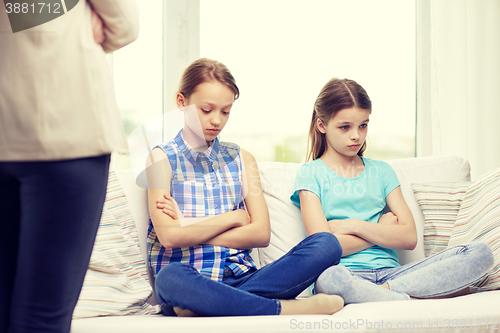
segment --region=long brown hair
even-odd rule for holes
[[[356,82],[348,79],[341,79],[333,78],[322,88],[315,102],[312,117],[309,134],[308,144],[309,148],[306,157],[306,161],[314,160],[322,156],[326,149],[326,141],[325,134],[321,133],[317,128],[317,119],[321,119],[323,124],[327,125],[329,120],[339,111],[344,109],[356,107],[371,111],[372,106],[371,101],[365,89]],[[366,148],[366,140],[357,154],[361,157]]]
[[[239,96],[239,91],[234,78],[228,68],[223,64],[218,61],[206,58],[200,58],[192,63],[184,70],[176,93],[182,93],[185,98],[189,98],[199,84],[206,82],[214,81],[214,80],[226,85],[233,91],[235,101]]]

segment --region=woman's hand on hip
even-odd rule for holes
[[[103,21],[99,15],[93,10],[91,12],[91,25],[94,39],[97,44],[102,44],[104,41],[106,37],[104,30],[104,25]]]

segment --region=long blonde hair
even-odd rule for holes
[[[328,122],[337,112],[347,108],[357,107],[363,109],[371,111],[372,106],[371,101],[367,93],[363,87],[353,80],[333,78],[322,88],[315,102],[312,117],[309,133],[308,146],[308,150],[305,161],[314,160],[322,156],[326,149],[326,141],[325,134],[321,133],[317,128],[317,119],[320,119],[327,126]],[[366,148],[366,140],[357,154],[361,157]]]

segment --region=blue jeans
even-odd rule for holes
[[[465,288],[480,280],[494,264],[493,253],[487,244],[477,242],[464,245],[460,245],[446,250],[424,259],[398,267],[369,270],[354,270],[341,266],[331,267],[321,274],[315,285],[315,292],[340,295],[346,304],[378,301],[405,300],[411,297],[420,298],[427,298],[452,294]],[[390,290],[377,286],[388,283]]]
[[[321,273],[327,268],[338,263],[342,253],[342,249],[336,237],[330,233],[318,233],[308,237],[279,259],[257,270],[250,271],[236,278],[226,266],[223,282],[214,281],[201,275],[196,269],[189,265],[178,263],[170,263],[161,269],[156,278],[156,292],[164,315],[174,315],[173,306],[191,310],[201,316],[236,316],[259,315],[276,315],[281,313],[281,306],[280,299],[293,299],[314,282]]]
[[[77,302],[89,262],[105,199],[110,159],[110,154],[100,156],[67,160],[31,162],[0,162],[0,333],[11,332],[36,332],[69,333],[74,308]]]

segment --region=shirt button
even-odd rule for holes
[[[213,206],[216,208],[218,208],[218,205],[216,204]]]

